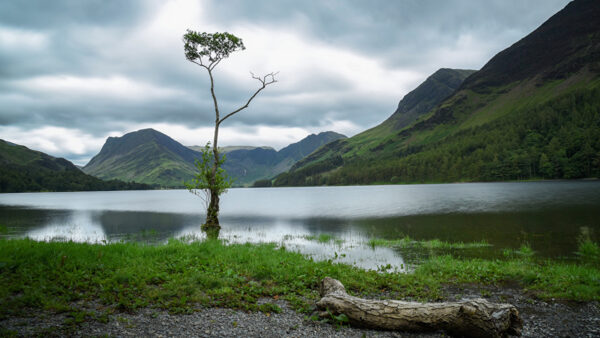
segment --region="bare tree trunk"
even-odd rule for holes
[[[325,276],[321,284],[321,293],[322,299],[317,302],[317,308],[322,311],[320,316],[327,317],[333,315],[345,314],[352,325],[379,329],[421,332],[443,330],[452,335],[471,337],[501,337],[509,335],[520,335],[522,323],[517,310],[513,305],[507,304],[490,303],[484,299],[465,300],[457,302],[435,303],[427,303],[407,302],[395,300],[371,300],[354,297],[347,294],[343,285],[337,280]]]
[[[216,177],[219,164],[218,141],[219,127],[221,122],[219,109],[214,89],[214,81],[211,70],[207,67],[211,82],[211,95],[213,99],[215,114],[215,127],[212,148],[213,146],[213,163],[210,181],[210,199],[205,223],[203,227],[209,238],[218,238],[219,232],[221,227],[220,226],[218,218],[219,210],[219,194],[216,185]]]

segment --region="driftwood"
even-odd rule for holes
[[[455,302],[437,303],[427,303],[409,302],[394,300],[372,300],[359,298],[348,295],[342,283],[326,276],[321,283],[321,298],[316,304],[322,317],[343,314],[347,316],[351,325],[378,329],[420,332],[443,330],[452,335],[471,337],[501,337],[509,335],[521,335],[522,322],[517,310],[513,305],[492,303],[480,298]]]

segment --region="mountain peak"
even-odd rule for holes
[[[404,96],[402,100],[399,102],[397,110],[383,123],[393,125],[392,130],[400,130],[409,125],[416,120],[422,115],[425,114],[450,95],[461,85],[466,78],[476,72],[475,70],[441,68],[431,75],[415,89]]]
[[[147,128],[125,134],[120,137],[109,137],[99,153],[83,168],[84,172],[102,178],[116,178],[128,181],[133,180],[137,182],[156,184],[156,183],[167,186],[182,186],[182,180],[191,178],[194,172],[193,163],[200,154],[182,145],[165,134],[151,128]]]
[[[600,70],[600,1],[594,0],[576,0],[569,3],[565,8],[554,15],[535,30],[508,48],[495,55],[479,72],[465,81],[462,86],[480,92],[484,91],[488,87],[500,86],[535,77],[540,81],[565,78],[569,75],[574,73],[587,66]]]
[[[325,144],[329,143],[338,139],[347,138],[346,136],[332,131],[324,131],[326,132],[321,132],[317,135],[312,133],[300,141],[296,143],[291,144],[281,149],[278,153],[283,158],[289,157],[297,161],[305,157],[314,151],[321,146]]]

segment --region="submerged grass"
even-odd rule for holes
[[[189,313],[199,306],[225,307],[250,311],[279,312],[278,306],[272,303],[258,304],[259,298],[286,299],[300,312],[309,312],[317,299],[319,283],[326,275],[340,280],[352,295],[381,295],[381,290],[386,290],[386,296],[399,299],[442,300],[442,284],[500,284],[513,281],[542,298],[557,298],[583,301],[600,300],[600,269],[597,262],[577,264],[553,261],[538,261],[526,255],[513,254],[493,260],[456,258],[449,255],[431,257],[409,274],[368,271],[342,264],[335,264],[330,261],[319,262],[271,244],[227,244],[213,240],[189,242],[170,240],[166,245],[148,245],[137,243],[119,243],[103,245],[66,242],[38,242],[26,239],[0,241],[0,318],[25,313],[31,309],[44,309],[59,312],[75,313],[74,321],[80,317],[101,320],[105,317],[79,313],[74,304],[79,301],[100,302],[112,311],[130,311],[140,307],[154,307],[168,310],[173,313]],[[597,252],[597,243],[594,250],[581,246],[582,252]]]
[[[340,245],[344,243],[343,239],[336,238],[335,236],[329,234],[323,233],[317,236],[313,235],[306,235],[302,237],[305,239],[311,241],[316,241],[323,244],[334,242],[336,245]]]
[[[438,239],[419,241],[412,239],[408,236],[404,236],[403,238],[391,240],[376,238],[372,238],[368,241],[368,245],[372,247],[390,247],[407,248],[418,247],[430,249],[466,249],[491,247],[491,245],[484,240],[476,242],[462,243],[464,242],[454,242],[454,243],[442,241]]]

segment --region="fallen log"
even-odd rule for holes
[[[474,337],[503,337],[509,335],[521,335],[522,321],[516,308],[510,304],[491,303],[482,298],[442,303],[428,303],[408,302],[396,300],[369,300],[348,295],[342,283],[326,276],[321,283],[321,298],[316,304],[322,317],[337,316],[343,314],[347,316],[351,325],[378,329],[421,332],[444,330],[449,334],[457,336]]]

